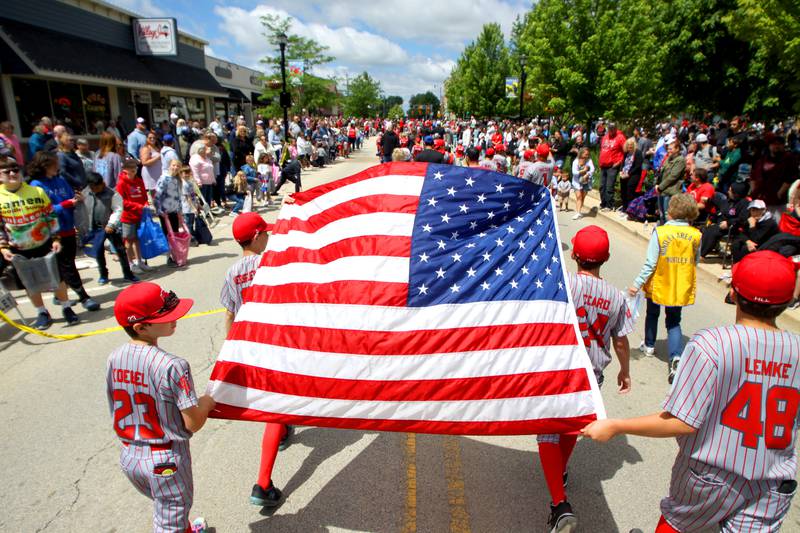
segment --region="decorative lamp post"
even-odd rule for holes
[[[288,144],[289,131],[288,116],[288,110],[291,105],[291,98],[290,94],[287,90],[286,79],[286,65],[285,52],[288,41],[288,37],[283,33],[279,33],[277,38],[281,54],[281,63],[282,91],[280,94],[280,105],[283,109],[284,128],[285,140]]]
[[[520,69],[520,82],[519,105],[519,119],[522,120],[523,118],[523,104],[526,76],[525,68],[526,62],[526,57],[522,54],[519,59]]]

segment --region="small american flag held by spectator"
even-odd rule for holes
[[[254,280],[212,372],[209,390],[218,404],[213,417],[369,430],[488,435],[572,432],[605,415],[601,398],[578,328],[565,276],[556,222],[548,189],[512,176],[479,169],[420,163],[388,163],[295,195],[296,203],[284,205]]]

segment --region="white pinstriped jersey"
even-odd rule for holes
[[[568,272],[567,277],[582,336],[596,375],[599,377],[611,360],[611,336],[620,337],[628,335],[633,329],[633,321],[622,292],[603,279],[588,275]]]
[[[740,475],[749,480],[781,480],[794,479],[796,472],[796,456],[795,447],[798,407],[800,403],[800,336],[784,331],[774,331],[738,325],[701,330],[695,334],[684,350],[678,372],[663,408],[698,431],[694,434],[678,438],[681,455]]]
[[[113,351],[107,361],[107,395],[116,433],[124,442],[143,444],[163,444],[173,441],[186,441],[193,435],[185,427],[180,410],[195,406],[198,402],[190,369],[188,362],[157,347],[128,343]]]
[[[235,315],[242,304],[242,290],[250,286],[261,261],[261,255],[257,254],[242,257],[228,269],[220,295],[220,301],[222,306]]]

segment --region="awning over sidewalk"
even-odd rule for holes
[[[15,74],[34,74],[42,76],[80,78],[75,81],[114,82],[133,87],[150,88],[157,90],[169,89],[179,91],[198,92],[213,96],[227,97],[228,93],[206,69],[155,57],[137,56],[134,51],[100,44],[92,41],[0,18],[0,58],[3,62],[4,73]]]
[[[228,98],[231,100],[245,102],[251,102],[247,97],[241,90],[233,88],[229,88],[225,87],[228,93]]]

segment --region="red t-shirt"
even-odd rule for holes
[[[625,135],[621,131],[617,130],[616,135],[612,137],[609,133],[602,137],[599,158],[599,166],[602,168],[608,168],[622,163],[624,159],[624,154],[623,149],[626,139]]]
[[[135,176],[132,178],[124,171],[119,174],[117,187],[117,191],[121,196],[123,200],[123,210],[120,221],[123,223],[132,224],[138,223],[142,216],[142,212],[148,201],[147,192],[143,181],[141,177]]]
[[[687,194],[689,194],[694,198],[696,202],[707,201],[713,197],[715,193],[715,189],[713,185],[709,183],[691,183],[687,189]]]

